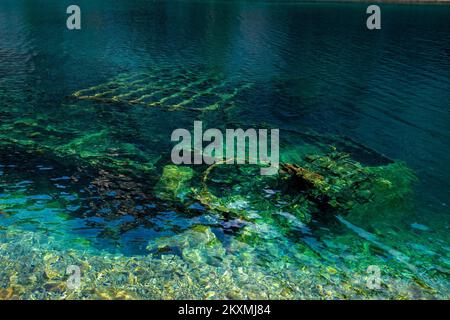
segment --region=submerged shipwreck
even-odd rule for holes
[[[117,214],[136,214],[133,197],[141,198],[154,198],[162,202],[169,202],[180,210],[191,208],[196,203],[210,210],[220,213],[237,215],[243,219],[250,219],[249,212],[257,211],[266,213],[287,212],[306,222],[316,218],[325,219],[348,212],[356,206],[363,206],[375,202],[404,197],[409,192],[414,176],[406,166],[391,160],[360,144],[346,138],[322,134],[282,131],[280,174],[273,176],[260,176],[258,164],[230,165],[224,161],[208,166],[178,166],[170,163],[170,147],[168,131],[152,130],[151,121],[173,121],[173,117],[192,119],[190,111],[203,111],[202,120],[207,121],[208,111],[219,110],[223,112],[236,104],[236,97],[252,84],[246,83],[234,88],[222,75],[161,68],[139,73],[121,75],[109,82],[75,92],[71,97],[82,102],[63,105],[52,114],[26,117],[11,110],[0,126],[0,145],[8,154],[12,148],[31,157],[47,157],[63,164],[77,167],[79,172],[86,171],[86,177],[93,173],[91,183],[100,194],[115,194],[116,200],[124,202],[118,206]],[[132,141],[127,138],[128,131],[141,126],[142,139],[152,139],[155,143],[145,147],[138,140]],[[62,120],[61,113],[70,115],[72,120]],[[136,115],[132,109],[138,105],[143,109]],[[128,109],[126,113],[120,112],[125,105]]]
[[[213,272],[232,272],[235,279],[253,274],[260,276],[265,270],[252,271],[258,250],[267,245],[276,255],[281,250],[291,251],[300,260],[293,245],[281,246],[271,240],[297,236],[291,231],[303,230],[315,220],[330,225],[338,222],[335,217],[363,211],[373,212],[379,206],[408,201],[415,175],[403,163],[394,161],[346,137],[315,133],[280,130],[280,166],[278,175],[266,176],[260,174],[261,165],[249,164],[230,165],[225,161],[207,165],[174,165],[170,159],[171,143],[170,134],[174,128],[186,127],[199,118],[205,123],[226,123],[228,112],[238,105],[243,94],[252,84],[227,82],[222,75],[161,68],[134,74],[124,74],[104,84],[77,91],[56,108],[49,109],[46,114],[25,114],[19,109],[3,110],[0,131],[1,188],[8,191],[8,200],[0,203],[0,214],[13,217],[31,206],[30,199],[42,202],[69,223],[83,219],[96,232],[95,237],[98,241],[109,240],[120,242],[123,235],[134,230],[149,230],[145,248],[140,252],[163,259],[151,261],[153,268],[146,268],[148,261],[135,260],[137,273],[177,269],[173,275],[183,272],[188,278],[199,275],[197,294],[203,291],[201,298],[215,297],[210,288],[206,293],[201,283]],[[46,254],[43,277],[51,297],[62,296],[65,276],[51,268],[65,259]],[[128,270],[129,260],[109,260],[105,257],[89,265],[92,285],[101,283],[105,264]],[[64,231],[75,235],[69,240],[72,245],[93,246],[92,241],[78,227]],[[26,183],[31,176],[53,196],[31,195]],[[105,292],[94,289],[96,298],[134,298],[124,291]],[[169,293],[153,289],[153,297],[164,298],[195,296],[180,291]],[[17,284],[9,291],[0,291],[6,297],[19,296],[27,291]],[[281,289],[273,296],[288,297],[296,290]],[[237,288],[232,288],[227,292],[236,298],[243,297]],[[164,256],[180,259],[169,266]],[[79,298],[91,295],[85,292],[68,296]],[[211,271],[219,265],[229,271]],[[130,287],[137,288],[136,280],[130,279]],[[192,281],[184,284],[177,280],[176,284],[193,286]],[[274,279],[273,289],[281,285]],[[232,284],[216,283],[223,288]],[[241,253],[227,257],[227,252]],[[228,235],[233,235],[233,241],[227,240]],[[286,268],[281,260],[279,268]]]

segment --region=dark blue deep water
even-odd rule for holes
[[[157,298],[289,298],[449,298],[450,242],[450,5],[382,4],[382,30],[369,31],[366,27],[366,4],[332,3],[295,3],[247,1],[84,1],[76,1],[81,8],[82,29],[73,31],[66,29],[66,8],[74,1],[1,0],[0,11],[0,298]],[[337,219],[305,221],[290,213],[278,213],[246,208],[242,216],[224,216],[196,202],[173,201],[157,195],[172,146],[170,135],[175,128],[192,128],[194,120],[203,120],[210,128],[267,127],[280,129],[282,159],[298,151],[296,147],[314,151],[316,146],[335,145],[366,166],[402,164],[394,174],[399,181],[411,174],[411,191],[399,201],[386,200]],[[67,265],[79,265],[83,272],[82,287],[74,292],[65,287]],[[369,265],[381,269],[381,285],[377,290],[367,286]],[[169,109],[177,103],[190,108]],[[237,200],[228,205],[238,207],[243,204]],[[173,184],[183,180],[180,172]],[[111,104],[113,95],[122,99]],[[179,89],[182,96],[172,96]],[[141,103],[126,103],[134,99]]]

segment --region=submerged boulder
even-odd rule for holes
[[[167,165],[163,168],[163,172],[161,177],[154,189],[155,195],[161,199],[166,200],[174,200],[176,199],[183,200],[189,191],[187,184],[189,180],[193,177],[193,172],[192,168],[183,166],[171,165]]]
[[[214,264],[218,260],[222,259],[225,254],[225,249],[220,241],[212,231],[210,227],[203,225],[196,225],[179,234],[172,236],[153,239],[148,243],[147,250],[152,254],[178,254],[182,256],[184,260],[188,261],[194,264]]]

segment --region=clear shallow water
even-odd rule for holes
[[[0,8],[0,104],[1,123],[0,182],[1,296],[37,298],[326,298],[448,298],[449,243],[448,236],[450,89],[450,6],[383,5],[383,23],[381,32],[365,31],[365,6],[356,4],[279,4],[236,2],[177,2],[119,1],[110,9],[106,1],[82,2],[83,29],[77,33],[65,29],[65,4],[50,0],[45,7],[35,1],[2,1]],[[156,191],[171,149],[170,134],[176,128],[191,128],[194,120],[201,119],[211,127],[264,126],[281,128],[282,154],[291,155],[304,145],[312,153],[325,144],[339,145],[364,165],[386,165],[391,159],[404,162],[417,176],[413,192],[401,201],[356,210],[340,220],[304,222],[296,216],[278,212],[249,211],[243,216],[223,215],[194,202],[188,205],[159,198]],[[75,99],[72,93],[140,73],[156,77],[145,81],[157,87],[157,102],[182,85],[194,93],[212,91],[180,109],[169,111],[170,100],[154,107],[121,103]],[[75,292],[64,289],[66,266],[72,264],[81,265],[83,273],[82,290]],[[381,267],[382,290],[368,290],[366,269],[370,264]],[[191,108],[207,108],[218,101],[220,107],[203,113]],[[357,148],[342,147],[351,142]]]

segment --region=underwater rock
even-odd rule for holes
[[[0,300],[8,300],[12,298],[14,293],[14,289],[11,287],[9,287],[5,289],[4,288],[0,288]]]
[[[152,161],[148,161],[149,155],[145,153],[132,144],[114,140],[107,129],[100,132],[87,133],[80,137],[72,140],[69,143],[59,146],[55,149],[58,154],[65,156],[71,155],[76,156],[87,161],[90,165],[101,165],[119,171],[123,171],[127,169],[143,171],[148,172],[154,170],[153,163],[159,159],[157,158]]]
[[[197,225],[182,233],[171,237],[166,237],[153,240],[147,245],[147,250],[153,253],[180,252],[184,260],[196,264],[215,264],[215,261],[220,260],[225,254],[225,250],[220,242],[208,226],[201,225]]]
[[[164,200],[174,200],[176,199],[183,200],[189,191],[187,187],[187,183],[193,176],[193,172],[192,168],[183,166],[173,165],[166,165],[163,169],[162,175],[154,190],[156,196]]]
[[[412,223],[411,226],[411,228],[422,231],[429,231],[429,227],[426,226],[418,223]]]
[[[240,195],[234,196],[231,198],[223,198],[216,196],[210,192],[207,188],[203,188],[199,193],[197,190],[194,190],[193,197],[198,201],[204,206],[209,209],[214,211],[218,211],[224,213],[231,213],[239,216],[243,209],[242,205],[247,205],[248,204]]]
[[[95,295],[96,299],[103,300],[135,300],[138,298],[132,293],[128,292],[125,290],[118,288],[114,288],[110,289],[96,289],[95,291]]]
[[[182,250],[187,248],[194,247],[202,247],[213,246],[221,242],[215,237],[215,235],[208,226],[201,225],[197,225],[182,233],[171,237],[165,237],[154,240],[147,246],[147,250],[152,251],[156,250],[160,250],[165,247],[176,247]]]
[[[47,279],[52,280],[56,278],[61,278],[65,275],[59,270],[54,268],[49,265],[46,265],[44,269],[44,277]]]
[[[60,282],[49,282],[44,285],[44,289],[48,292],[56,293],[60,294],[66,291],[67,287],[66,282],[64,281]]]
[[[104,170],[100,170],[90,184],[96,188],[87,188],[86,191],[94,197],[99,197],[101,201],[91,201],[90,206],[99,214],[103,216],[109,214],[113,215],[117,213],[121,215],[137,215],[141,213],[137,208],[147,201],[152,201],[152,194],[150,177],[146,176],[139,179],[132,176]]]

